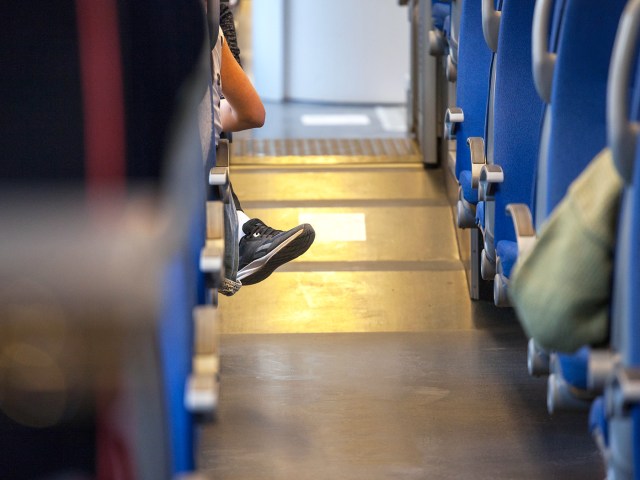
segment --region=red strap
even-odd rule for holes
[[[116,395],[112,396],[102,392],[103,397],[97,399],[97,435],[96,480],[135,480],[131,449],[127,441],[127,435],[122,425],[125,405]]]
[[[109,187],[119,189],[124,187],[126,171],[125,121],[122,66],[118,18],[117,0],[76,0],[76,5],[83,98],[85,151],[85,174],[88,192],[94,192],[101,187]]]

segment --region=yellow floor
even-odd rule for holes
[[[463,267],[459,259],[451,209],[446,199],[442,171],[424,171],[416,155],[410,163],[396,163],[397,157],[378,155],[376,164],[361,164],[359,152],[349,155],[332,156],[338,167],[308,163],[310,156],[300,156],[297,164],[290,156],[286,167],[269,157],[254,157],[231,169],[232,182],[246,212],[279,229],[288,229],[306,220],[316,228],[316,241],[305,255],[278,270],[262,283],[244,287],[233,297],[220,299],[223,333],[277,333],[423,331],[436,328],[456,329],[469,327],[470,307]]]

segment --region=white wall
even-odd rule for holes
[[[409,29],[406,7],[399,7],[397,0],[253,0],[253,27],[254,73],[257,89],[265,100],[290,100],[341,103],[347,102],[368,103],[403,103],[405,99],[405,79],[409,69]]]
[[[285,60],[285,0],[252,0],[252,51],[253,73],[256,88],[263,100],[282,101],[285,97],[285,73],[286,69]]]

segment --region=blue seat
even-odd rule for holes
[[[566,4],[562,31],[558,50],[552,90],[552,113],[547,166],[547,183],[540,193],[544,195],[542,212],[536,212],[536,216],[547,218],[566,193],[570,184],[606,144],[606,90],[611,54],[619,20],[626,0],[607,1],[606,15],[602,15],[602,3],[595,0],[567,0]],[[584,25],[596,25],[592,31]]]
[[[440,2],[434,1],[432,5],[432,16],[433,26],[438,29],[443,31],[447,28],[447,24],[446,19],[450,16],[451,4],[447,2]]]
[[[135,164],[145,162],[167,170],[166,159],[173,153],[167,151],[168,139],[175,135],[171,130],[171,123],[175,121],[177,93],[189,81],[197,91],[197,101],[201,99],[209,80],[206,67],[201,78],[195,80],[192,76],[203,59],[202,52],[205,36],[202,6],[197,0],[165,1],[150,6],[143,2],[129,2],[122,13],[129,36],[126,65],[130,66],[128,97],[129,105],[141,105],[129,115],[132,125],[141,125],[142,132],[134,132],[138,138],[148,138],[154,141],[141,142],[153,150],[145,151],[136,146]],[[210,144],[208,150],[201,149],[198,127],[197,103],[194,108],[184,113],[180,121],[187,124],[186,154],[194,158],[200,167],[189,174],[189,183],[194,190],[197,201],[189,207],[185,215],[181,245],[167,261],[162,282],[163,300],[159,322],[160,328],[159,337],[168,421],[168,441],[171,453],[170,463],[173,472],[186,472],[195,468],[195,441],[196,433],[193,415],[185,408],[185,386],[192,367],[194,335],[192,314],[194,306],[204,302],[204,282],[198,268],[199,257],[205,236],[205,210],[207,168],[215,159],[215,149]]]
[[[640,121],[640,67],[638,49],[639,42],[637,25],[640,20],[640,3],[630,1],[623,14],[618,34],[608,87],[607,120],[608,139],[613,155],[614,162],[624,182],[618,226],[614,265],[610,340],[611,350],[619,356],[619,362],[612,368],[605,391],[605,406],[608,431],[607,469],[612,478],[640,479],[640,400],[635,393],[640,385],[638,373],[640,369],[640,301],[637,292],[640,287],[640,253],[637,246],[640,239],[640,172],[639,164],[640,154],[638,128]]]
[[[604,398],[601,396],[594,400],[591,406],[589,414],[589,430],[600,450],[603,455],[606,455],[609,448],[609,444],[608,423],[606,413],[606,408]]]
[[[193,355],[193,308],[202,300],[203,283],[197,261],[204,241],[205,163],[198,133],[198,103],[206,89],[209,68],[196,68],[206,58],[203,11],[200,0],[163,0],[151,3],[143,1],[120,3],[111,17],[97,16],[109,2],[91,2],[91,8],[77,16],[74,3],[61,7],[59,3],[33,9],[19,1],[2,7],[0,54],[4,68],[0,81],[3,108],[0,112],[0,122],[12,130],[0,140],[0,176],[11,183],[34,189],[32,207],[60,200],[42,186],[74,192],[85,190],[95,199],[109,198],[112,186],[159,209],[169,207],[161,216],[172,225],[150,246],[137,256],[156,259],[159,263],[145,266],[155,273],[139,285],[143,292],[155,292],[155,305],[126,327],[116,313],[111,321],[139,343],[126,359],[110,358],[110,366],[126,365],[116,392],[86,422],[83,435],[70,434],[67,424],[40,430],[20,425],[0,412],[0,439],[10,430],[16,444],[2,446],[10,461],[0,463],[1,478],[41,478],[71,471],[96,473],[95,461],[115,432],[103,429],[120,407],[133,416],[113,423],[126,425],[117,441],[117,459],[136,478],[166,478],[195,468],[194,417],[185,407],[184,393]],[[93,27],[111,28],[109,56],[96,56],[92,47],[103,39]],[[88,287],[108,276],[103,270],[85,281]],[[106,98],[109,109],[100,112],[92,101]],[[113,311],[127,312],[136,305],[113,304]],[[90,77],[96,68],[115,73],[111,76]],[[34,38],[42,39],[47,48],[33,49]],[[128,207],[129,196],[112,208]],[[96,140],[89,132],[108,133]],[[204,155],[214,163],[215,150]],[[59,444],[68,447],[60,456]],[[115,138],[117,149],[107,144]],[[106,145],[109,156],[100,149]],[[158,250],[162,255],[147,255]]]
[[[475,226],[475,206],[477,202],[477,189],[472,187],[471,170],[471,162],[467,145],[467,138],[483,136],[489,83],[489,74],[492,54],[484,41],[481,16],[481,2],[477,0],[463,1],[460,22],[458,53],[458,66],[456,92],[456,106],[462,111],[463,121],[459,122],[452,122],[450,128],[456,139],[456,154],[455,173],[460,185],[458,211],[458,226],[463,227]]]
[[[606,144],[606,127],[605,118],[606,90],[611,54],[619,17],[626,2],[622,0],[607,3],[607,16],[601,16],[601,3],[591,0],[566,0],[563,5],[564,10],[550,92],[550,104],[547,112],[548,128],[543,128],[541,144],[547,151],[541,151],[537,168],[538,172],[536,197],[528,207],[534,210],[535,223],[541,226],[564,196],[570,184]],[[585,348],[575,354],[557,353],[558,360],[550,365],[558,365],[558,369],[552,369],[552,376],[549,380],[549,409],[553,411],[563,408],[588,408],[590,400],[598,392],[590,392],[587,384],[589,349]],[[509,242],[511,250],[504,255],[507,246],[498,244],[498,254],[503,268],[494,285],[494,298],[505,298],[511,268],[518,255],[518,249],[513,247],[513,242]],[[594,36],[593,32],[584,25],[597,25],[598,36]],[[571,390],[563,395],[553,393],[563,389]]]
[[[531,198],[520,200],[528,208],[537,225],[541,225],[564,196],[570,184],[606,144],[605,119],[606,88],[612,47],[618,22],[625,0],[614,1],[607,4],[607,15],[603,16],[597,8],[603,5],[595,0],[565,0],[557,38],[557,51],[551,86],[550,104],[546,113],[549,126],[542,129],[541,145],[547,151],[541,151],[535,167],[538,175],[535,188],[529,187]],[[499,251],[506,252],[505,256],[499,255],[502,271],[498,273],[494,286],[494,299],[505,299],[510,269],[517,259],[518,249],[511,245],[498,245]],[[597,24],[598,36],[584,26]],[[514,242],[514,238],[502,237],[501,241]],[[508,230],[513,228],[507,224]]]
[[[595,396],[588,389],[588,369],[591,353],[589,347],[583,347],[574,354],[568,355],[551,354],[551,373],[548,379],[547,404],[549,413],[554,413],[560,410],[588,410]]]
[[[542,112],[542,103],[535,90],[531,70],[531,26],[535,2],[505,0],[502,4],[502,9],[496,54],[494,59],[495,77],[488,104],[484,138],[484,158],[476,159],[479,155],[472,144],[472,162],[483,164],[479,192],[479,202],[484,202],[484,223],[480,223],[483,235],[484,247],[482,255],[482,278],[486,280],[494,279],[498,265],[495,246],[502,241],[516,241],[513,229],[504,212],[506,205],[515,201],[526,203],[531,201],[535,162],[537,158],[538,134]],[[501,247],[501,251],[510,252],[514,249]],[[470,139],[476,144],[482,139]]]
[[[499,34],[507,39],[498,41],[498,49],[492,64],[492,71],[495,70],[495,87],[491,84],[486,116],[484,140],[485,158],[480,160],[490,164],[506,162],[504,167],[512,170],[509,183],[495,188],[498,204],[492,200],[488,206],[483,200],[477,204],[474,222],[483,232],[485,245],[482,256],[481,275],[486,280],[493,280],[497,269],[502,274],[496,279],[507,278],[517,257],[517,252],[500,211],[502,205],[517,197],[530,202],[532,193],[536,150],[538,142],[532,133],[538,130],[540,120],[544,114],[543,104],[536,100],[532,92],[533,79],[527,65],[528,54],[531,50],[528,22],[532,11],[532,4],[514,6],[503,3],[503,13],[499,23],[507,22],[507,27]],[[555,52],[564,9],[564,0],[557,0],[554,5],[548,44],[551,51]],[[516,127],[510,114],[516,115],[520,109],[524,112],[523,124]],[[471,202],[470,187],[461,182],[462,190],[467,196],[463,203]],[[516,161],[513,155],[513,146],[522,148],[525,153]],[[494,303],[501,305],[507,303],[503,295],[496,296],[494,290]],[[518,75],[522,75],[522,96],[518,95]],[[508,51],[501,52],[499,45],[504,42]],[[461,178],[466,182],[471,175],[467,174]],[[513,45],[519,45],[520,50],[513,49]],[[459,201],[458,212],[462,210]],[[498,217],[498,225],[493,224]],[[497,282],[498,287],[505,282]],[[497,242],[495,237],[497,228]]]

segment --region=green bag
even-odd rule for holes
[[[613,259],[619,206],[623,183],[613,163],[610,150],[604,149],[571,185],[565,198],[560,202],[539,234],[535,247],[523,258],[518,259],[510,279],[508,292],[512,303],[527,334],[546,349],[571,352],[585,345],[596,345],[605,341],[608,335]]]

